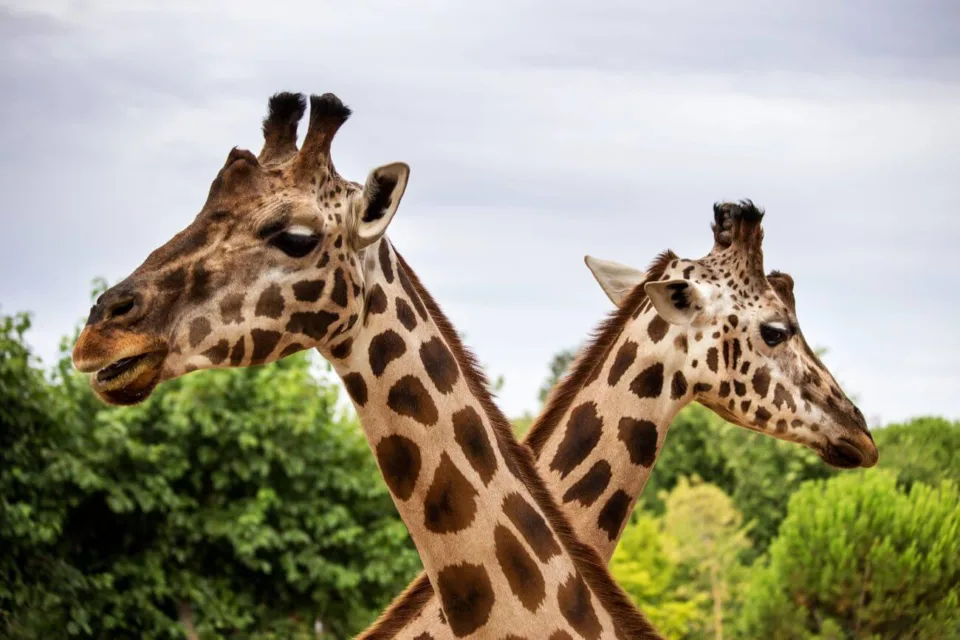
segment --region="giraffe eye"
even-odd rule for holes
[[[760,326],[760,333],[762,338],[767,345],[771,347],[774,347],[786,341],[790,336],[789,331],[780,326],[766,324]]]
[[[291,233],[286,231],[278,234],[270,240],[270,244],[278,248],[290,257],[299,258],[306,256],[315,249],[318,244],[320,239],[316,235],[308,234]]]

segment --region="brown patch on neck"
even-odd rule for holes
[[[617,309],[610,313],[594,332],[590,341],[581,351],[571,371],[561,380],[550,394],[544,409],[531,427],[525,442],[538,459],[543,448],[549,440],[581,390],[603,365],[609,353],[632,318],[634,313],[647,298],[643,283],[660,279],[667,267],[677,256],[671,251],[667,250],[656,257],[647,271],[646,280],[634,288]]]
[[[603,607],[609,612],[621,636],[640,640],[660,638],[651,625],[612,578],[596,550],[579,541],[535,468],[533,455],[527,447],[517,442],[507,419],[493,402],[487,379],[474,356],[462,343],[455,329],[403,258],[394,248],[398,269],[406,273],[413,288],[420,298],[460,367],[471,394],[476,398],[493,429],[501,452],[506,462],[543,512],[561,544],[574,561],[593,593],[597,595]],[[392,637],[418,614],[428,599],[412,586],[395,601],[363,638],[367,640]],[[421,576],[414,585],[430,582]],[[661,270],[675,257],[671,253]]]

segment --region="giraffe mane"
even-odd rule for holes
[[[612,578],[596,550],[580,541],[536,470],[531,450],[515,440],[509,422],[493,401],[486,376],[473,353],[464,346],[452,324],[403,258],[395,249],[399,268],[404,270],[459,365],[472,395],[478,400],[494,431],[498,447],[507,465],[527,489],[544,514],[565,550],[570,554],[588,585],[611,615],[625,637],[635,638],[658,637],[653,627]],[[385,611],[364,637],[368,640],[393,637],[396,632],[419,614],[432,592],[425,588],[430,582],[424,573]]]
[[[637,309],[648,298],[643,284],[660,279],[670,263],[679,257],[667,249],[656,257],[647,271],[647,276],[643,283],[637,285],[616,309],[595,329],[587,345],[581,349],[572,368],[554,388],[549,395],[545,408],[532,425],[525,442],[535,457],[539,457],[543,447],[552,435],[575,398],[585,384],[605,362],[608,353]]]

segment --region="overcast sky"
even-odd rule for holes
[[[928,413],[960,418],[960,257],[960,4],[954,1],[865,0],[616,2],[552,0],[282,2],[278,1],[0,0],[0,189],[3,223],[0,235],[0,313],[31,310],[36,324],[28,338],[47,363],[55,357],[58,339],[86,316],[92,278],[120,279],[194,217],[231,146],[258,149],[266,98],[275,91],[334,92],[355,110],[332,149],[339,172],[360,182],[375,165],[402,159],[413,167],[409,188],[389,234],[493,374],[506,376],[500,404],[511,416],[537,408],[536,392],[553,352],[579,344],[611,306],[581,261],[585,253],[642,267],[668,246],[684,257],[699,257],[711,247],[711,203],[749,196],[767,209],[765,264],[795,276],[800,323],[810,343],[830,348],[825,360],[874,424]]]

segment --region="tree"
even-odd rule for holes
[[[949,478],[960,482],[960,422],[953,422],[937,417],[920,417],[905,423],[891,425],[872,431],[880,454],[879,468],[891,470],[897,474],[898,482],[908,488],[916,482],[923,482],[935,486],[940,480]]]
[[[729,589],[731,582],[736,580],[740,553],[750,546],[741,515],[734,507],[730,498],[717,486],[694,479],[682,478],[665,499],[664,531],[674,542],[670,554],[686,567],[686,577],[705,586],[713,609],[709,625],[716,640],[723,640],[724,619],[730,617],[730,612],[725,607],[729,599]]]
[[[677,583],[678,566],[676,560],[668,554],[667,549],[673,544],[662,529],[659,519],[647,514],[642,514],[626,527],[610,563],[610,569],[615,579],[647,616],[660,633],[670,638],[685,637],[691,630],[702,626],[702,610],[709,599],[705,593]]]
[[[575,358],[579,348],[562,350],[556,353],[548,366],[549,370],[549,374],[540,387],[538,394],[539,402],[543,405],[552,389],[566,372]]]
[[[36,368],[22,342],[25,321],[6,319],[0,326],[0,415],[4,448],[0,453],[2,584],[0,591],[0,634],[18,638],[75,637],[179,638],[190,625],[204,638],[238,635],[250,638],[289,637],[310,632],[316,619],[337,638],[359,630],[419,570],[419,559],[385,489],[355,420],[335,415],[336,387],[311,375],[307,353],[267,366],[199,373],[163,384],[145,404],[120,409],[105,407],[93,398],[85,379],[72,373],[66,361],[50,382]]]
[[[899,487],[893,473],[874,470],[844,473],[828,480],[807,483],[790,498],[788,514],[770,548],[770,564],[758,566],[747,593],[740,627],[745,637],[796,638],[920,638],[932,640],[960,637],[960,491],[956,482],[946,481],[935,487],[915,482],[909,490]]]

